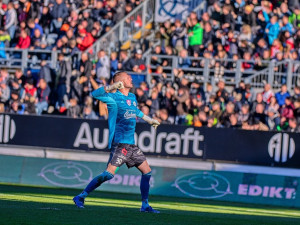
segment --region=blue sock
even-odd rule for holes
[[[146,174],[142,174],[140,186],[140,188],[142,199],[142,207],[145,208],[149,206],[148,202],[148,198],[150,185],[151,171],[150,172]]]
[[[112,179],[114,176],[114,175],[107,171],[104,171],[104,172],[97,176],[91,181],[80,195],[80,197],[81,197],[85,198],[87,195],[98,187],[103,183],[108,180]]]

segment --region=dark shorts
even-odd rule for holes
[[[110,157],[108,163],[110,163],[114,166],[119,167],[126,163],[126,164],[128,168],[140,166],[145,160],[146,162],[146,158],[141,150],[136,145],[124,144],[121,143],[117,144],[113,144],[111,150]]]

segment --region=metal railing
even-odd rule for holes
[[[168,62],[166,66],[163,66],[163,71],[166,75],[166,81],[174,81],[176,75],[174,69],[179,69],[183,71],[185,77],[191,81],[199,82],[203,84],[210,83],[215,86],[219,79],[223,79],[227,86],[238,86],[240,81],[243,81],[250,84],[253,88],[262,88],[265,83],[269,83],[273,89],[277,89],[281,87],[282,84],[287,84],[288,90],[300,85],[300,61],[287,60],[277,61],[252,61],[227,59],[202,58],[188,57],[192,64],[189,66],[183,66],[183,59],[177,56],[155,55],[148,54],[145,58],[147,70],[145,72],[146,80],[150,85],[151,77],[163,76],[156,71],[159,64],[155,64],[152,58],[155,57],[161,62],[165,60]],[[24,71],[28,69],[40,69],[40,64],[42,60],[46,61],[51,68],[56,69],[58,63],[57,59],[59,51],[5,48],[0,50],[5,52],[5,58],[0,58],[0,68],[6,68],[10,73],[19,68]],[[251,69],[243,69],[244,64],[252,65]],[[80,51],[76,59],[80,60]]]
[[[184,76],[191,81],[199,82],[203,84],[210,83],[214,86],[218,80],[223,79],[227,85],[237,87],[241,81],[248,83],[255,88],[262,88],[266,82],[267,83],[271,84],[272,88],[276,89],[280,88],[282,84],[287,84],[288,89],[291,89],[300,84],[300,61],[285,60],[278,62],[273,60],[269,61],[254,61],[226,59],[216,59],[188,57],[188,58],[192,63],[189,67],[184,67],[182,63],[183,59],[177,56],[155,55],[149,55],[145,57],[145,59],[149,69],[147,72],[147,81],[150,81],[151,77],[162,76],[162,74],[155,73],[158,66],[153,63],[152,57],[156,57],[161,62],[168,59],[168,65],[163,67],[163,71],[166,75],[166,80],[172,82],[176,75],[173,70],[178,68],[184,72]],[[243,64],[251,65],[251,69],[243,69]]]
[[[105,34],[99,39],[90,47],[84,51],[91,54],[93,59],[94,57],[95,59],[97,52],[101,49],[105,50],[109,55],[113,51],[120,51],[121,45],[127,42],[130,44],[131,41],[138,38],[138,37],[142,37],[146,29],[146,26],[152,23],[154,18],[154,10],[155,0],[146,0],[125,17],[109,31]]]
[[[4,68],[8,69],[8,72],[13,72],[17,69],[21,69],[23,71],[27,70],[28,68],[33,69],[40,69],[40,65],[43,60],[48,64],[51,68],[56,69],[58,61],[57,62],[58,55],[61,51],[42,50],[38,50],[34,49],[35,50],[25,49],[5,48],[1,48],[0,51],[4,51],[5,53],[5,58],[0,58],[0,68]],[[79,52],[75,54],[77,59],[80,60],[80,57],[81,53]],[[73,63],[77,63],[79,62],[75,62]]]

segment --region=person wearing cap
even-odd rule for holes
[[[7,5],[7,9],[5,13],[5,29],[9,34],[11,39],[13,39],[15,34],[16,26],[18,22],[16,10],[15,10],[12,2],[9,2]],[[4,8],[6,8],[4,3],[2,6],[2,8],[5,10]]]
[[[94,43],[94,39],[91,34],[86,31],[87,30],[83,28],[78,31],[79,37],[76,38],[77,44],[78,44],[77,46],[80,51],[84,51],[88,48]]]
[[[137,72],[141,72],[145,70],[146,68],[144,60],[142,59],[142,55],[143,53],[141,49],[138,49],[135,54],[134,57],[129,60],[129,66],[131,71]]]

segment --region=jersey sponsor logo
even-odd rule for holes
[[[293,138],[290,138],[288,134],[286,133],[276,133],[270,140],[268,146],[268,152],[271,158],[273,158],[275,162],[280,162],[284,163],[285,162],[289,159],[292,158],[295,152],[295,143]]]
[[[124,115],[124,118],[128,119],[132,118],[136,118],[136,114],[134,110],[127,110]]]
[[[122,150],[122,153],[126,156],[127,155],[127,151],[124,147]]]
[[[131,100],[127,99],[129,100],[126,100],[126,103],[129,105],[127,106],[131,106]]]

